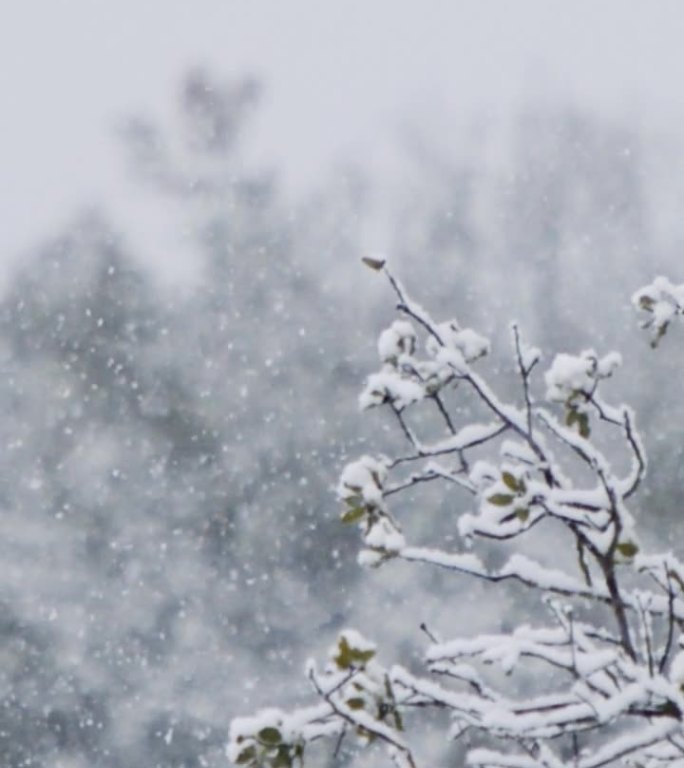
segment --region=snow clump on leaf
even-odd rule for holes
[[[378,340],[378,351],[380,359],[384,363],[391,363],[396,364],[402,355],[411,355],[415,352],[416,333],[411,323],[407,321],[397,320],[388,328],[381,333]]]
[[[366,455],[346,466],[341,475],[337,491],[339,498],[344,501],[357,498],[367,504],[382,505],[382,487],[387,475],[387,469],[382,461]]]
[[[581,393],[588,397],[595,391],[598,380],[609,377],[620,366],[622,359],[619,353],[613,351],[600,359],[593,350],[587,350],[576,356],[562,353],[555,356],[551,367],[545,375],[545,381],[547,386],[546,397],[551,402],[565,402]]]
[[[665,334],[670,322],[675,316],[684,312],[684,285],[675,285],[665,277],[660,276],[655,278],[651,284],[641,288],[632,295],[632,302],[636,308],[650,314],[648,318],[642,322],[642,327],[652,329],[652,346],[656,347],[660,340]]]
[[[390,369],[379,372],[368,377],[366,385],[359,398],[359,407],[364,410],[387,403],[392,403],[399,411],[423,399],[426,391],[422,385]]]
[[[467,364],[487,355],[491,347],[488,339],[469,328],[461,329],[456,320],[446,321],[435,326],[442,344],[440,344],[435,337],[430,337],[427,342],[427,351],[436,356],[442,347],[460,352]]]

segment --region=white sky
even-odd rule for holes
[[[55,229],[81,207],[102,203],[124,221],[141,218],[124,180],[123,162],[113,133],[116,121],[127,114],[167,112],[180,76],[191,64],[205,64],[226,78],[250,71],[265,78],[267,90],[257,138],[263,152],[283,167],[288,185],[305,188],[336,157],[350,153],[367,159],[384,148],[403,117],[425,122],[444,137],[477,114],[506,113],[520,98],[539,93],[569,96],[590,109],[610,114],[625,112],[644,129],[680,136],[684,125],[684,50],[684,3],[678,0],[652,2],[621,0],[450,0],[25,0],[0,3],[0,266]]]

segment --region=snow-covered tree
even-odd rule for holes
[[[292,711],[269,709],[232,722],[228,756],[238,765],[278,768],[303,764],[311,743],[329,739],[336,756],[358,743],[385,746],[393,763],[404,768],[435,763],[420,752],[431,744],[417,734],[433,709],[448,716],[446,738],[466,746],[468,764],[485,768],[592,768],[620,764],[637,766],[684,765],[684,565],[672,553],[646,554],[638,536],[638,492],[646,470],[646,457],[631,408],[604,400],[604,390],[622,363],[619,353],[556,354],[541,378],[541,352],[525,341],[517,324],[511,325],[512,361],[521,387],[517,403],[500,400],[488,376],[478,370],[490,351],[488,340],[452,319],[440,323],[412,299],[381,259],[365,259],[367,266],[386,275],[397,299],[398,319],[379,336],[380,370],[369,377],[359,399],[362,408],[384,408],[404,443],[391,455],[365,455],[344,467],[337,489],[343,523],[358,526],[362,542],[359,563],[373,568],[422,564],[493,585],[495,593],[509,583],[544,610],[518,615],[513,629],[478,634],[464,626],[458,638],[441,638],[434,627],[403,617],[407,630],[421,630],[427,643],[420,671],[410,665],[387,665],[373,643],[354,630],[343,630],[322,667],[310,661],[306,671],[318,702]],[[676,315],[684,313],[684,288],[659,277],[632,298],[657,344]],[[430,515],[416,491],[439,482],[453,497],[454,547],[414,538],[429,536],[430,526],[413,522]]]

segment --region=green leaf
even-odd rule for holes
[[[404,730],[403,721],[400,712],[394,708],[393,715],[396,729],[400,732]]]
[[[365,513],[365,509],[362,507],[354,507],[347,510],[341,515],[341,519],[344,524],[351,524],[359,521],[363,517]]]
[[[521,522],[526,522],[529,517],[529,509],[525,508],[519,508],[514,511],[516,515]]]
[[[514,495],[498,493],[487,498],[488,503],[497,506],[506,506],[511,504],[514,499]]]
[[[579,389],[574,389],[568,397],[566,401],[566,405],[570,408],[574,407],[573,402],[584,395],[586,401],[586,394],[583,390]]]
[[[362,262],[371,269],[376,271],[380,271],[385,265],[385,260],[368,257],[362,257]]]
[[[589,418],[586,413],[581,413],[578,417],[579,429],[579,433],[583,438],[587,439],[590,435]]]
[[[513,474],[509,472],[505,471],[502,474],[502,479],[505,485],[512,491],[517,492],[520,490],[520,484]]]
[[[236,763],[242,765],[252,762],[256,760],[256,749],[253,745],[246,748],[240,752],[236,759]]]
[[[590,436],[589,417],[587,413],[579,411],[576,406],[569,404],[565,420],[566,426],[571,427],[576,424],[578,425],[578,431],[580,435],[586,439]]]
[[[338,644],[338,654],[334,657],[334,661],[340,669],[348,669],[353,666],[363,666],[375,656],[376,651],[371,649],[366,651],[351,647],[345,637],[341,637]]]
[[[365,664],[373,658],[376,654],[375,650],[362,651],[353,647],[350,651],[351,658],[353,662],[360,664]]]
[[[634,542],[630,541],[625,541],[617,544],[616,549],[620,554],[626,558],[632,558],[639,552],[639,548]]]
[[[668,327],[668,323],[666,322],[657,328],[656,336],[651,340],[651,348],[656,349],[660,341],[665,335]]]
[[[341,637],[338,646],[339,652],[334,658],[336,665],[341,669],[347,669],[352,665],[351,650],[346,638]]]
[[[349,507],[353,507],[362,506],[364,501],[362,495],[354,495],[345,498],[344,501]]]
[[[271,762],[272,768],[289,768],[292,764],[292,759],[288,745],[283,745],[279,748],[275,758]]]
[[[368,744],[370,744],[374,742],[376,738],[376,734],[362,726],[358,726],[356,730],[357,735],[361,738],[365,739]]]
[[[269,746],[274,746],[280,744],[282,741],[282,736],[279,730],[273,727],[265,727],[258,732],[257,737],[262,744]]]
[[[365,705],[364,699],[360,697],[352,697],[346,701],[347,706],[352,710],[356,710],[363,709]]]

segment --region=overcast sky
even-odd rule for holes
[[[141,216],[129,199],[114,131],[117,121],[128,114],[167,112],[180,76],[190,65],[205,64],[226,78],[251,71],[266,80],[267,92],[255,139],[264,155],[281,164],[290,189],[306,188],[335,157],[351,155],[367,159],[383,149],[404,117],[427,124],[442,137],[476,115],[507,114],[520,99],[542,94],[571,98],[588,109],[611,115],[623,114],[646,130],[679,136],[684,126],[683,52],[684,4],[679,0],[640,3],[626,0],[511,0],[462,2],[455,0],[150,0],[23,0],[3,3],[0,12],[0,91],[2,98],[0,129],[0,263],[5,263],[60,226],[75,210],[94,203],[110,207],[123,221]]]

